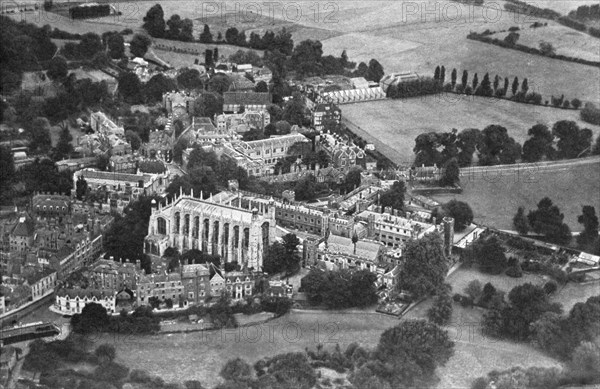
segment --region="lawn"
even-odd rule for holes
[[[513,230],[512,219],[519,206],[524,206],[526,210],[531,210],[536,208],[539,201],[545,196],[549,197],[565,216],[564,221],[573,231],[581,231],[583,226],[576,221],[581,212],[582,205],[592,205],[598,210],[600,206],[600,160],[596,160],[594,163],[584,164],[548,170],[540,169],[526,177],[513,173],[501,176],[485,177],[479,176],[462,179],[463,194],[433,195],[434,200],[444,203],[452,199],[468,202],[473,210],[475,222],[501,229]]]
[[[492,123],[506,127],[510,135],[521,144],[527,139],[527,130],[536,124],[543,123],[550,127],[556,122],[562,120],[575,120],[580,126],[591,128],[596,136],[600,131],[600,127],[587,124],[579,120],[579,111],[540,106],[517,103],[508,100],[451,94],[441,94],[408,99],[386,100],[343,105],[341,108],[343,117],[362,129],[360,135],[368,139],[374,138],[376,147],[383,142],[388,146],[388,150],[380,150],[395,162],[409,164],[414,160],[413,149],[416,137],[423,133],[448,131],[455,128],[460,131],[467,128],[477,128],[481,130]]]

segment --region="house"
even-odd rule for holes
[[[32,301],[38,300],[54,290],[57,284],[57,272],[52,269],[46,268],[40,271],[36,271],[30,275],[26,276],[27,284],[31,287],[31,291]]]
[[[264,294],[270,297],[278,297],[280,298],[285,297],[291,299],[293,296],[293,287],[291,284],[287,284],[283,281],[269,281],[269,285],[267,289]]]
[[[384,246],[379,243],[365,240],[359,240],[354,244],[351,238],[334,235],[330,235],[319,244],[317,250],[317,261],[324,263],[328,270],[346,269],[351,270],[368,270],[375,273],[377,272],[379,262],[384,250]]]
[[[159,192],[168,185],[168,179],[166,174],[136,174],[112,172],[100,171],[94,169],[88,168],[73,173],[73,187],[77,188],[77,182],[81,176],[87,183],[90,190],[102,190],[110,193],[123,194],[135,198],[141,195],[150,195]]]
[[[229,77],[231,81],[230,88],[229,86],[229,91],[253,91],[255,86],[253,82],[247,78],[241,73],[240,74],[230,75]]]
[[[57,292],[53,311],[68,315],[80,314],[86,305],[92,303],[100,304],[104,308],[105,308],[108,314],[116,313],[116,292],[109,290],[83,289],[70,289],[62,288]]]
[[[326,122],[332,122],[337,125],[341,124],[341,111],[335,104],[331,103],[320,103],[322,104],[317,104],[312,112],[312,124],[315,130],[322,131]]]
[[[139,279],[137,285],[137,305],[150,305],[150,300],[152,297],[156,297],[162,302],[169,299],[176,305],[180,306],[187,305],[184,294],[184,287],[182,281],[182,275],[179,273],[161,273],[157,274],[142,275]]]
[[[272,97],[270,93],[266,92],[244,92],[236,91],[234,92],[230,91],[228,92],[224,92],[223,97],[224,100],[223,105],[223,112],[231,112],[236,113],[241,111],[242,107],[247,110],[256,111],[261,111],[266,110],[268,106],[272,104]]]
[[[363,77],[358,77],[354,78],[351,78],[350,81],[352,85],[353,89],[357,89],[368,88],[369,86],[369,82]]]
[[[125,131],[123,127],[116,124],[105,114],[100,111],[96,111],[98,112],[93,112],[90,116],[90,127],[94,132],[108,135],[111,134],[115,135],[124,136]]]

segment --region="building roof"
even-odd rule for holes
[[[224,92],[223,96],[224,100],[224,105],[269,105],[272,101],[272,97],[270,93],[266,92]]]
[[[44,269],[35,272],[26,276],[25,277],[29,285],[32,285],[44,278],[56,272],[57,271],[48,268],[44,268]]]
[[[17,236],[24,237],[32,236],[35,231],[35,225],[33,219],[28,215],[24,213],[19,218],[14,228],[10,234]]]
[[[79,288],[72,289],[62,288],[56,292],[57,296],[63,297],[67,296],[72,299],[77,297],[82,298],[88,297],[88,299],[94,297],[98,299],[109,297],[115,298],[115,291],[106,289],[102,290],[94,289],[77,289]]]
[[[109,181],[132,182],[138,183],[139,181],[143,181],[145,185],[153,180],[153,176],[148,174],[135,174],[112,172],[99,171],[91,169],[84,169],[74,173],[78,176],[82,176],[87,179],[100,179]]]

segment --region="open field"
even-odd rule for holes
[[[555,49],[557,54],[593,61],[600,61],[600,40],[587,34],[550,21],[548,27],[530,28],[524,28],[518,31],[519,37],[518,43],[530,47],[539,48],[539,43],[543,41],[551,43]],[[508,32],[492,34],[491,37],[503,40],[508,34]]]
[[[281,8],[286,3],[277,3],[271,8],[265,4],[256,8],[257,3],[246,0],[234,4],[216,3],[216,9],[209,9],[207,4],[188,1],[161,1],[166,17],[176,13],[194,20],[195,36],[199,34],[204,23],[208,21],[214,33],[225,30],[232,23],[248,30],[278,29],[283,26],[289,27],[296,42],[306,39],[322,39],[324,54],[339,55],[345,48],[351,61],[368,61],[372,58],[377,58],[387,72],[410,70],[429,75],[439,63],[449,68],[467,69],[470,74],[487,72],[508,77],[528,78],[537,91],[545,97],[564,94],[571,99],[576,97],[582,100],[600,102],[600,85],[588,81],[600,77],[600,69],[505,49],[492,45],[465,39],[469,31],[505,30],[512,26],[527,27],[537,19],[503,11],[502,2],[485,7],[473,7],[454,2],[372,1],[359,2],[353,1],[329,3],[324,0],[319,2],[308,1],[294,2],[294,7]],[[91,30],[98,33],[126,28],[139,29],[144,15],[155,2],[117,2],[121,15],[83,21],[73,21],[55,14],[48,14],[42,11],[13,16],[43,25],[48,24],[68,31],[83,33]],[[568,10],[579,5],[569,1]]]
[[[451,322],[446,328],[455,344],[455,353],[446,365],[438,370],[437,375],[442,380],[435,386],[439,389],[469,388],[473,380],[478,377],[486,375],[490,370],[501,370],[516,366],[561,367],[559,362],[545,355],[527,344],[500,340],[482,336],[480,322],[485,310],[481,308],[465,308],[453,302],[453,312]],[[483,283],[491,282],[496,288],[507,292],[515,286],[528,282],[539,284],[543,282],[542,277],[526,274],[519,279],[502,276],[487,275],[474,269],[460,268],[448,277],[447,281],[453,286],[453,293],[462,293],[462,289],[472,280],[476,279]],[[432,302],[431,298],[407,313],[404,319],[427,319],[426,313]]]
[[[570,11],[575,10],[582,5],[590,5],[597,4],[597,0],[533,0],[524,0],[526,2],[541,8],[548,8],[556,11],[560,13],[565,15],[569,13]]]
[[[448,131],[455,128],[460,131],[467,128],[477,128],[481,130],[491,124],[498,124],[507,128],[509,135],[522,144],[527,138],[527,130],[536,124],[543,123],[550,127],[556,122],[562,120],[575,120],[580,126],[592,129],[596,137],[600,130],[600,126],[593,126],[579,120],[579,112],[574,110],[566,110],[549,107],[522,104],[505,100],[453,94],[443,94],[406,99],[386,100],[343,105],[341,108],[343,117],[362,129],[364,134],[357,134],[366,139],[370,137],[383,141],[389,146],[394,155],[386,155],[394,161],[411,162],[414,158],[413,148],[416,137],[422,133]],[[379,150],[385,154],[385,150]]]
[[[338,342],[343,349],[353,342],[369,347],[375,346],[384,330],[397,324],[398,319],[372,313],[359,314],[327,313],[292,313],[261,325],[229,330],[167,335],[122,337],[111,335],[102,335],[93,339],[95,344],[108,343],[113,344],[117,351],[117,362],[121,362],[131,368],[142,369],[162,377],[167,381],[182,381],[188,379],[197,379],[206,387],[215,387],[219,382],[218,373],[225,362],[230,359],[240,357],[251,363],[265,357],[287,352],[295,352],[304,351],[305,347],[314,348],[320,342],[329,348]]]
[[[560,165],[554,168],[548,169],[539,168],[527,173],[516,171],[502,175],[496,173],[486,176],[462,177],[463,194],[441,195],[431,196],[438,201],[444,203],[454,198],[468,203],[473,210],[476,222],[502,229],[513,230],[512,219],[518,207],[523,206],[528,210],[535,209],[538,202],[547,195],[565,216],[564,221],[573,231],[582,231],[582,225],[577,222],[577,216],[581,214],[581,205],[593,205],[598,211],[600,203],[600,160],[595,160],[590,163],[581,162],[570,166]]]

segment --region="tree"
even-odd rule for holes
[[[596,338],[594,342],[588,342],[590,341],[583,342],[574,350],[570,367],[571,372],[581,379],[590,382],[596,382],[600,377],[600,346],[599,344],[600,338]]]
[[[577,239],[577,243],[581,245],[592,243],[598,238],[598,234],[599,222],[598,218],[596,214],[595,207],[587,205],[582,207],[582,214],[578,216],[578,222],[584,226],[584,230],[578,235]]]
[[[202,82],[199,71],[195,69],[183,68],[178,71],[176,79],[179,86],[184,89],[197,89],[202,88]]]
[[[34,119],[28,132],[29,137],[30,141],[29,147],[30,151],[40,153],[46,153],[52,146],[50,134],[50,124],[47,118],[39,117]]]
[[[476,92],[479,81],[478,80],[478,76],[476,72],[474,76],[473,75],[472,86],[474,92],[475,90]]]
[[[109,318],[105,308],[101,305],[96,303],[89,303],[84,306],[80,314],[72,315],[71,322],[71,329],[77,333],[91,333],[104,331],[107,327],[109,322]]]
[[[404,261],[400,273],[400,277],[402,288],[410,292],[414,298],[418,298],[428,296],[436,293],[443,284],[448,270],[448,264],[444,253],[442,237],[436,233],[430,233],[420,239],[407,242],[404,252]]]
[[[373,59],[371,59],[368,65],[368,69],[366,79],[371,81],[378,82],[380,81],[384,74],[384,70],[382,66],[377,60]]]
[[[213,50],[213,63],[216,64],[219,62],[219,52],[218,47],[215,47]]]
[[[451,318],[452,314],[452,299],[447,293],[443,293],[435,297],[434,302],[431,308],[427,311],[428,319],[432,322],[439,325],[444,325],[448,323]]]
[[[238,35],[239,33],[236,27],[231,27],[226,30],[225,34],[225,38],[226,42],[233,45],[237,45],[238,41]]]
[[[121,95],[128,102],[134,104],[142,102],[142,86],[140,81],[138,77],[133,73],[129,72],[125,72],[119,77],[118,84],[118,90]]]
[[[317,186],[316,179],[313,174],[309,174],[309,175],[305,177],[298,181],[294,188],[295,194],[295,199],[299,201],[310,201],[316,199],[316,192]]]
[[[112,362],[115,358],[116,356],[116,352],[115,347],[109,344],[100,344],[102,345],[98,346],[94,352],[94,354],[104,364]]]
[[[204,31],[200,34],[199,39],[200,43],[205,43],[205,44],[214,42],[213,41],[213,36],[208,25],[206,24],[205,23],[203,30]]]
[[[587,129],[580,129],[576,122],[564,120],[554,123],[552,130],[552,135],[558,139],[556,155],[558,159],[565,159],[578,158],[587,155],[591,150],[591,146],[593,134],[591,130]]]
[[[436,325],[423,320],[412,320],[403,322],[398,325],[383,332],[376,349],[374,352],[376,359],[389,366],[388,372],[391,376],[389,380],[392,387],[423,387],[419,383],[428,380],[434,374],[436,367],[445,365],[454,353],[454,343],[449,338],[448,333]]]
[[[451,82],[452,88],[454,88],[456,84],[457,78],[457,71],[455,68],[452,70],[451,77]]]
[[[493,87],[494,91],[497,91],[499,86],[500,80],[500,78],[497,74],[494,79]]]
[[[173,79],[167,77],[160,73],[159,73],[150,78],[143,88],[144,94],[148,103],[154,103],[161,102],[163,95],[167,92],[175,90],[177,85]]]
[[[142,143],[142,141],[139,135],[135,132],[131,130],[127,130],[125,134],[125,139],[129,142],[131,146],[133,151],[135,151],[139,149]]]
[[[124,41],[123,35],[117,33],[115,34],[110,34],[107,39],[108,55],[113,59],[120,59],[124,57],[125,50]]]
[[[89,59],[93,58],[95,54],[104,50],[104,47],[100,36],[94,33],[87,33],[82,36],[82,38],[78,46],[78,52],[80,56],[85,59]]]
[[[517,91],[518,91],[519,83],[518,77],[515,77],[512,84],[512,92],[513,96],[516,95]]]
[[[55,160],[61,160],[65,158],[70,156],[73,151],[73,147],[71,143],[73,139],[71,134],[67,123],[63,123],[59,138],[57,145],[55,149]]]
[[[248,379],[252,377],[252,371],[250,366],[247,362],[240,358],[237,358],[228,360],[222,368],[220,373],[221,377],[227,380],[241,380]]]
[[[446,162],[444,166],[442,171],[442,175],[440,179],[440,186],[454,186],[460,182],[460,170],[457,158],[452,158]]]
[[[361,183],[361,173],[360,169],[351,169],[347,174],[344,180],[344,188],[346,193],[348,193],[355,189],[359,187]]]
[[[135,34],[132,39],[130,43],[130,52],[134,57],[138,57],[143,58],[151,44],[151,39],[147,35],[143,34]]]
[[[456,200],[452,200],[443,205],[443,209],[446,215],[454,218],[454,231],[462,231],[472,223],[473,217],[473,211],[467,203]]]
[[[521,157],[521,147],[513,138],[509,136],[506,128],[498,125],[489,125],[482,132],[479,140],[478,149],[480,165],[486,166],[500,164],[513,164]]]
[[[48,71],[47,69],[46,74],[52,81],[62,80],[66,78],[68,71],[67,62],[64,57],[60,56],[55,56],[50,62],[48,66]]]
[[[518,33],[514,32],[510,32],[504,39],[504,42],[508,44],[509,45],[514,46],[517,42],[520,36]]]
[[[457,156],[460,167],[470,166],[472,162],[473,155],[476,150],[481,138],[481,132],[477,129],[466,129],[458,133],[457,137],[456,144],[460,151]]]
[[[440,76],[440,82],[443,86],[444,85],[445,79],[445,73],[446,71],[444,66],[441,67]]]
[[[381,194],[379,199],[379,203],[383,208],[390,207],[400,211],[404,211],[404,200],[406,189],[404,181],[395,181],[390,189]]]
[[[528,213],[527,218],[531,227],[534,232],[544,234],[549,241],[559,244],[567,244],[571,239],[571,233],[569,227],[563,223],[564,215],[562,214],[557,206],[553,205],[552,201],[547,196],[538,202],[538,208]]]
[[[477,280],[473,280],[469,282],[469,283],[465,289],[464,288],[464,293],[468,295],[473,301],[476,301],[481,297],[483,292],[481,282]]]
[[[523,94],[526,94],[528,92],[529,88],[528,83],[528,79],[526,78],[524,78],[521,85],[521,90]]]
[[[494,236],[482,241],[478,241],[473,244],[474,253],[481,271],[490,274],[500,274],[507,267],[507,260],[503,248],[498,240],[495,236]]]
[[[463,88],[466,88],[468,81],[468,74],[467,70],[464,70],[463,73],[461,81],[461,86],[462,84]]]
[[[11,150],[8,147],[0,146],[0,166],[3,166],[0,170],[0,192],[2,192],[9,189],[15,174],[15,170],[13,154]]]
[[[555,54],[555,49],[551,43],[545,41],[541,41],[539,44],[539,47],[540,51],[543,55],[552,56]]]
[[[513,225],[517,231],[520,235],[525,235],[527,234],[529,230],[529,226],[527,218],[523,207],[519,207],[517,212],[513,218]]]
[[[555,152],[553,145],[554,135],[549,131],[548,127],[542,124],[536,124],[528,130],[528,134],[530,137],[523,145],[523,151],[522,156],[524,161],[529,162],[536,162],[540,160],[545,156],[550,159],[554,157]]]
[[[164,12],[160,4],[156,4],[148,10],[147,14],[143,19],[143,28],[153,37],[160,38],[164,37],[165,33],[166,26],[164,18]]]
[[[439,65],[437,66],[436,67],[434,73],[434,80],[436,80],[436,81],[440,79],[440,72],[441,70]]]

